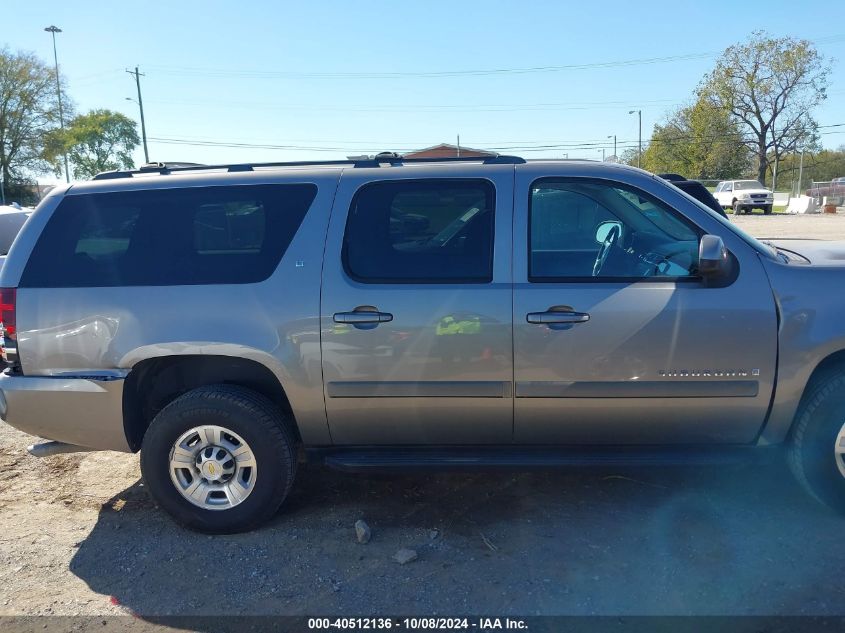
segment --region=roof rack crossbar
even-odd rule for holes
[[[134,170],[119,170],[103,172],[94,176],[93,180],[102,180],[132,177],[137,174],[157,173],[163,175],[178,172],[217,170],[225,170],[229,172],[244,172],[253,171],[257,168],[324,166],[351,166],[357,168],[379,167],[386,164],[393,165],[429,163],[464,163],[480,162],[484,164],[521,164],[527,162],[519,156],[501,155],[486,157],[440,157],[404,158],[400,156],[386,153],[372,158],[319,161],[298,161],[208,165],[177,163],[151,163]]]

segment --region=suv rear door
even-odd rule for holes
[[[528,164],[516,166],[514,244],[515,441],[519,443],[602,444],[733,443],[752,442],[764,421],[773,388],[777,346],[776,315],[772,292],[756,250],[672,188],[655,180],[619,168],[618,180],[608,179],[607,170],[583,165]],[[738,261],[738,277],[722,287],[708,287],[696,275],[698,240],[706,231],[720,235]],[[600,247],[595,235],[604,222],[603,237],[616,225],[622,230],[612,256],[593,274]],[[686,205],[689,217],[677,212]]]
[[[506,443],[512,441],[512,408],[511,237],[513,166],[462,165],[445,167],[419,166],[346,170],[341,177],[331,217],[325,253],[321,305],[321,345],[327,416],[334,444],[455,444]]]

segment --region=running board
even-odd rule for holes
[[[634,449],[627,447],[614,449],[606,448],[512,448],[465,447],[445,448],[337,448],[307,449],[309,460],[320,462],[333,469],[351,472],[409,469],[428,469],[447,470],[512,468],[517,469],[566,467],[607,466],[692,465],[738,463],[759,458],[774,452],[757,447],[742,446],[707,449],[693,448]]]

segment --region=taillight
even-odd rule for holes
[[[8,360],[6,350],[7,346],[11,348],[17,348],[16,335],[16,288],[0,288],[0,349],[4,361]]]

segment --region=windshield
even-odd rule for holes
[[[736,224],[727,218],[721,215],[681,189],[680,192],[697,206],[707,212],[713,218],[717,220],[726,227],[745,241],[759,252],[770,258],[777,258],[777,252],[774,247],[755,238],[746,232]],[[751,181],[742,181],[746,183]]]
[[[743,180],[741,181],[736,181],[734,184],[734,190],[762,189],[765,189],[764,185],[758,181],[754,180]]]

